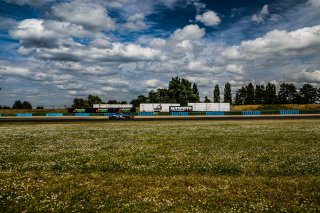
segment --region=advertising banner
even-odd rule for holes
[[[191,106],[170,106],[169,110],[171,111],[169,112],[191,112],[193,111],[193,107]]]

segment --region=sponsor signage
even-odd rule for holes
[[[170,112],[191,112],[193,111],[193,107],[191,106],[170,106],[169,108]]]
[[[73,109],[73,112],[76,113],[82,113],[86,111],[86,109]]]

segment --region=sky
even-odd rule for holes
[[[282,83],[293,83],[298,87],[305,83],[309,83],[316,87],[320,86],[320,0],[137,0],[0,0],[0,105],[12,106],[15,100],[28,101],[34,106],[70,106],[74,98],[85,98],[89,95],[97,95],[105,101],[114,99],[128,102],[140,95],[147,95],[151,89],[166,88],[172,77],[185,78],[198,85],[201,99],[207,96],[211,99],[214,86],[218,83],[222,94],[225,83],[229,82],[234,93],[239,87],[246,85],[250,82],[254,84],[265,84],[271,82],[278,86]]]

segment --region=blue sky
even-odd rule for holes
[[[207,96],[211,97],[214,85],[219,84],[222,89],[226,82],[231,82],[233,92],[250,81],[256,84],[265,84],[271,82],[278,85],[284,82],[293,83],[298,87],[307,82],[319,88],[320,75],[320,0],[218,0],[212,1],[188,0],[60,0],[0,0],[0,88],[0,105],[12,105],[15,100],[28,100],[34,105],[55,106],[71,105],[73,98],[86,97],[90,94],[99,96],[105,101],[112,99],[129,101],[141,94],[146,95],[152,89],[166,87],[171,78],[175,76],[188,79],[198,85],[201,98]]]

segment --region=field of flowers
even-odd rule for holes
[[[265,211],[284,212],[320,212],[320,120],[277,120],[275,121],[167,121],[127,122],[38,124],[34,123],[0,124],[0,212],[80,212],[84,211],[113,212],[210,212],[214,211],[231,212],[261,212]]]

